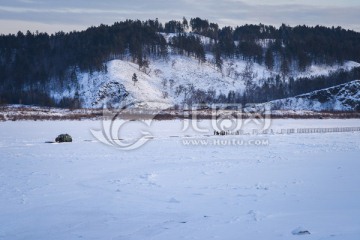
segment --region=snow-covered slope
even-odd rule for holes
[[[320,90],[290,98],[283,99],[279,100],[271,101],[272,109],[281,110],[302,110],[319,111],[330,110],[343,111],[360,110],[360,80],[356,80],[345,84],[344,84]]]
[[[327,65],[313,65],[308,68],[305,72],[299,73],[293,73],[294,78],[313,77],[322,76],[326,76],[333,72],[335,72],[339,70],[349,71],[353,69],[354,68],[360,67],[360,64],[356,62],[352,61],[347,61],[349,62],[345,62],[342,66],[336,65],[331,66]]]
[[[61,90],[54,88],[50,94],[53,98],[59,101],[64,97],[68,97],[72,98],[78,94],[82,102],[82,107],[89,108],[99,108],[106,104],[114,107],[119,106],[120,103],[124,105],[134,105],[149,108],[158,108],[163,109],[182,103],[186,97],[189,97],[189,92],[196,90],[201,90],[205,92],[212,91],[218,95],[222,93],[226,95],[231,91],[240,92],[244,91],[245,85],[242,75],[248,62],[241,59],[224,59],[222,71],[216,68],[211,54],[206,55],[207,60],[204,64],[194,58],[170,53],[167,59],[149,59],[149,67],[145,70],[139,69],[138,65],[125,58],[122,60],[118,59],[110,61],[106,63],[107,71],[90,73],[86,72],[77,72],[78,85],[74,86],[69,86]],[[360,65],[354,62],[347,62],[342,66],[312,66],[305,72],[300,73],[295,71],[291,72],[290,76],[295,78],[324,75],[328,75],[332,72],[340,69],[349,70]],[[265,66],[254,63],[250,66],[253,73],[253,82],[256,84],[261,84],[263,79],[276,76],[280,72],[274,71],[269,71]],[[137,76],[138,80],[135,85],[131,78],[135,72]]]
[[[244,82],[240,79],[233,78],[231,71],[229,74],[220,73],[211,63],[199,63],[196,59],[189,57],[174,55],[166,59],[156,59],[150,60],[149,68],[145,71],[141,71],[137,65],[129,61],[121,60],[113,60],[107,63],[107,73],[101,72],[96,72],[91,75],[87,73],[79,73],[79,94],[83,102],[83,107],[101,107],[105,99],[114,104],[119,97],[109,93],[119,92],[121,98],[125,104],[135,104],[138,106],[160,108],[166,108],[182,102],[188,91],[192,89],[200,89],[204,91],[213,90],[218,94],[223,93],[227,94],[230,90],[235,91],[242,91],[244,88]],[[66,90],[61,94],[52,94],[59,99],[64,96],[70,96],[75,93]],[[239,70],[245,67],[245,62],[239,61],[236,66]],[[132,77],[135,72],[139,81],[134,84]],[[258,71],[266,70],[257,64],[254,68]]]

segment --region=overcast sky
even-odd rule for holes
[[[179,21],[184,16],[189,19],[193,17],[200,17],[217,23],[221,26],[227,25],[234,26],[249,23],[264,23],[279,26],[282,22],[292,26],[301,24],[312,25],[339,26],[348,29],[360,31],[360,0],[262,0],[146,0],[32,0],[0,0],[0,33],[16,33],[20,30],[38,31],[53,33],[59,31],[83,30],[90,26],[96,26],[102,23],[108,24],[127,19],[138,19],[142,20],[158,18],[162,22],[174,19]]]

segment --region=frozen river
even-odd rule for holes
[[[335,240],[360,239],[360,132],[297,134],[277,134],[216,137],[190,130],[182,131],[182,120],[155,122],[150,129],[153,135],[147,143],[135,150],[127,151],[101,143],[91,134],[90,129],[101,129],[101,121],[48,121],[0,122],[0,239],[54,239],[117,239],[121,240],[168,239],[230,240],[234,239],[328,239]],[[360,127],[360,120],[274,120],[272,124],[275,129],[290,128]],[[124,139],[134,139],[138,134],[136,123],[131,123],[123,129]],[[59,133],[69,133],[73,138],[73,143],[49,144]],[[219,144],[215,139],[228,140],[230,144]]]

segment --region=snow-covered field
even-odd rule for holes
[[[268,145],[186,145],[188,140],[205,139],[210,142],[215,138],[191,131],[182,132],[182,120],[155,122],[150,129],[155,138],[142,147],[132,151],[123,151],[96,141],[89,130],[101,128],[101,121],[48,121],[0,122],[0,239],[120,239],[201,239],[218,239],[222,240],[239,239],[315,239],[357,240],[360,235],[360,160],[360,132],[313,134],[280,134],[268,135],[224,136],[220,139],[243,139],[247,144],[254,140],[266,140]],[[273,120],[272,128],[360,127],[360,121],[356,120]],[[70,133],[73,137],[74,143],[58,144],[49,144],[59,133]],[[131,138],[139,132],[139,126],[133,122],[125,129],[124,138]]]

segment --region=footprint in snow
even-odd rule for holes
[[[251,210],[248,212],[248,214],[252,219],[252,220],[257,222],[262,220],[264,217],[265,216],[257,211]]]
[[[157,176],[157,174],[153,173],[146,173],[148,174],[141,175],[140,178],[150,181],[152,180],[156,180],[155,179]]]
[[[180,203],[180,201],[178,201],[178,200],[174,198],[170,198],[168,202],[171,203]]]
[[[310,235],[311,233],[309,231],[302,227],[299,227],[295,229],[292,231],[293,236],[294,235]]]

